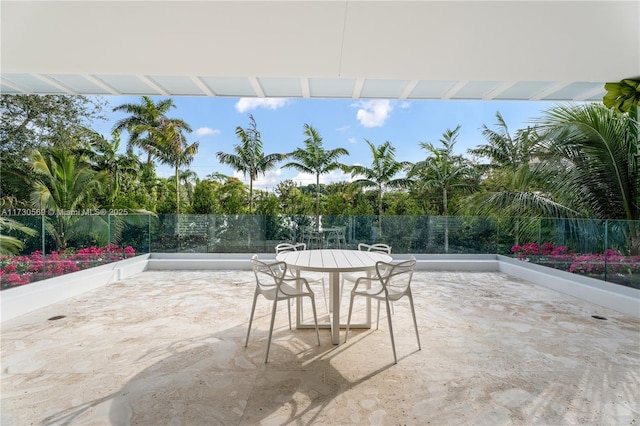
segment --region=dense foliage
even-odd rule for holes
[[[346,149],[325,150],[320,132],[308,123],[303,128],[300,147],[289,153],[264,154],[262,137],[252,116],[248,128],[236,127],[239,143],[232,154],[218,152],[218,159],[247,175],[249,183],[217,174],[198,176],[187,168],[198,148],[198,142],[187,143],[186,134],[192,129],[183,119],[167,116],[175,107],[171,99],[157,100],[142,96],[140,102],[120,105],[114,109],[130,115],[113,125],[114,133],[106,138],[90,128],[92,122],[102,118],[101,100],[71,96],[1,95],[2,172],[0,202],[2,234],[0,252],[19,252],[34,248],[20,243],[30,234],[45,232],[45,251],[61,251],[67,248],[125,242],[141,217],[133,213],[157,214],[280,215],[316,217],[309,225],[320,227],[320,217],[367,217],[377,214],[377,234],[380,239],[383,221],[395,216],[444,216],[445,252],[449,244],[450,218],[473,215],[501,219],[501,225],[514,237],[512,243],[536,240],[532,222],[522,218],[551,217],[567,218],[569,226],[577,231],[579,218],[637,220],[640,216],[640,174],[638,170],[637,113],[620,112],[595,103],[559,106],[546,112],[533,127],[510,133],[499,112],[495,129],[483,126],[486,142],[463,156],[452,153],[460,129],[446,129],[438,142],[415,142],[426,156],[414,164],[396,162],[391,140],[378,145],[368,140],[372,155],[370,166],[350,166]],[[314,185],[299,186],[290,181],[281,181],[272,192],[253,189],[253,180],[273,167],[288,167],[313,174],[317,179]],[[320,176],[338,168],[352,173],[352,181],[327,185],[320,183]],[[637,225],[624,229],[629,255],[640,252],[640,230]],[[176,176],[167,179],[156,176],[155,162],[172,165]],[[182,230],[175,221],[169,225],[180,238]],[[39,217],[25,217],[21,212],[45,212]],[[273,238],[281,238],[283,233],[271,224]],[[120,148],[120,139],[126,137],[127,147]],[[100,212],[116,212],[109,217]]]

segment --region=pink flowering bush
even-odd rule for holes
[[[112,244],[104,247],[89,247],[76,250],[70,249],[59,252],[54,251],[48,254],[44,259],[40,251],[35,251],[29,256],[0,256],[0,288],[3,289],[28,284],[35,281],[62,275],[135,256],[135,250],[130,246],[125,248]]]
[[[513,246],[511,250],[520,260],[531,261],[553,267],[557,269],[563,269],[569,272],[589,276],[600,277],[604,275],[606,266],[608,274],[625,276],[630,275],[636,275],[640,274],[640,256],[625,256],[612,249],[605,250],[605,253],[587,254],[579,254],[571,252],[564,246],[555,246],[550,243],[544,243],[541,246],[535,243],[525,243],[527,244]]]
[[[569,253],[568,247],[564,246],[555,246],[551,243],[542,243],[542,246],[540,246],[536,243],[527,243],[523,245],[517,245],[512,247],[511,250],[514,253],[518,254],[519,259],[524,259],[527,255],[536,256],[551,256],[553,257],[562,256]]]

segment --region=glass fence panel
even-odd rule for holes
[[[131,247],[136,255],[150,253],[150,234],[151,224],[155,217],[147,214],[130,214],[125,217],[118,216],[116,221],[112,220],[112,227],[111,242],[124,248]]]
[[[606,221],[606,241],[607,245],[604,254],[604,259],[605,267],[603,273],[602,279],[619,284],[640,289],[640,221],[614,221]]]
[[[151,228],[151,251],[173,253],[177,252],[186,253],[242,253],[261,252],[270,247],[275,247],[275,243],[269,238],[281,231],[279,218],[253,215],[163,215],[155,220]]]
[[[547,218],[407,216],[383,216],[380,222],[377,216],[322,216],[318,230],[314,215],[168,215],[98,214],[94,212],[65,212],[69,214],[4,216],[0,220],[0,286],[4,289],[115,261],[147,252],[188,253],[272,253],[279,242],[306,242],[309,248],[336,247],[356,249],[359,243],[385,243],[391,246],[393,253],[434,254],[501,254],[550,267],[637,288],[640,288],[640,222]],[[340,230],[338,240],[334,230]]]
[[[0,285],[2,289],[23,285],[124,259],[135,255],[136,247],[122,244],[123,233],[129,228],[133,218],[126,216],[100,215],[100,211],[79,211],[67,211],[63,214],[27,215],[23,216],[3,217],[1,222],[0,259]]]

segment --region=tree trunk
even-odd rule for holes
[[[251,214],[253,210],[253,178],[250,177],[250,191],[249,210],[249,214]]]
[[[449,244],[449,231],[448,216],[448,212],[447,191],[445,186],[443,189],[443,198],[444,216],[443,221],[444,219],[444,252],[448,254]]]
[[[319,232],[320,228],[320,218],[319,220],[320,212],[320,204],[319,199],[320,193],[319,195],[320,190],[319,185],[319,179],[320,175],[318,173],[316,176],[316,222],[315,227],[317,232]]]
[[[380,184],[379,189],[378,210],[378,225],[379,229],[378,238],[381,239],[382,237],[382,187]]]
[[[178,167],[176,164],[175,170],[175,174],[176,192],[176,214],[178,215],[180,214],[179,197],[179,184]]]

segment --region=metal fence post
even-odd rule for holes
[[[605,222],[604,227],[605,225],[604,232],[604,272],[603,270],[604,275],[603,277],[604,281],[607,281],[608,261],[607,263],[608,237],[608,218]]]

